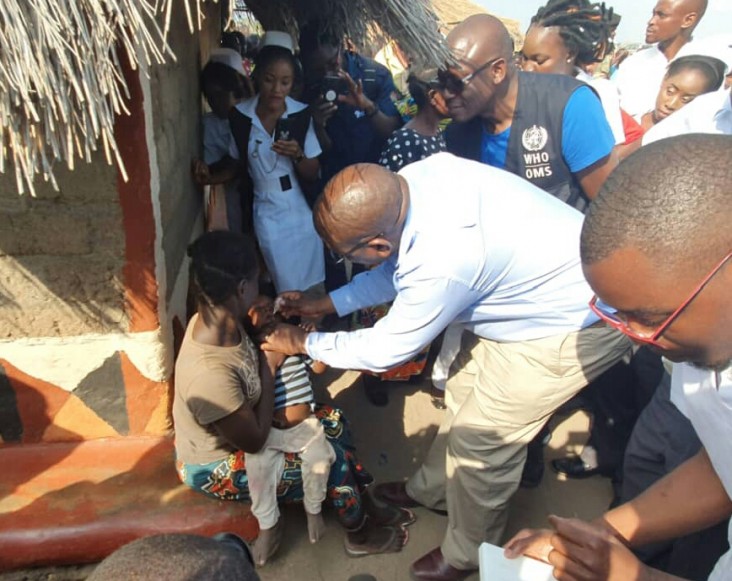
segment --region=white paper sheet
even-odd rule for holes
[[[553,567],[547,564],[527,557],[520,557],[516,559],[508,559],[503,555],[503,548],[483,542],[479,549],[479,568],[481,581],[555,581],[552,573]]]

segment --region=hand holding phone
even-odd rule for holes
[[[337,75],[327,75],[323,78],[322,85],[322,93],[326,102],[333,103],[337,101],[339,95],[345,95],[348,91],[348,85],[345,79]]]

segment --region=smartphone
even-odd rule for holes
[[[292,120],[288,118],[281,118],[276,121],[275,133],[274,137],[275,141],[281,140],[286,141],[293,139],[292,132]]]
[[[322,85],[322,93],[326,101],[331,102],[336,102],[338,95],[342,95],[348,93],[348,87],[345,79],[336,75],[327,75],[323,78]]]

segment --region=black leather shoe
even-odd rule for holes
[[[580,479],[588,478],[602,473],[598,467],[592,467],[588,465],[578,456],[572,456],[553,460],[551,462],[553,468],[557,473],[565,475],[569,478]]]

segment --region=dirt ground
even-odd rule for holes
[[[345,410],[350,421],[360,460],[373,474],[378,482],[405,479],[418,467],[429,445],[444,412],[433,408],[425,384],[397,384],[390,394],[389,406],[377,409],[366,400],[358,373],[331,370],[319,380],[318,399],[335,405]],[[418,520],[409,530],[409,543],[401,553],[355,559],[347,557],[343,547],[343,535],[331,513],[325,510],[328,533],[319,543],[312,545],[307,540],[305,517],[301,506],[288,506],[283,509],[286,529],[282,547],[276,559],[259,571],[262,581],[306,580],[345,581],[358,574],[368,574],[378,581],[401,581],[409,578],[408,570],[410,563],[441,543],[448,518],[425,509],[415,509]],[[531,490],[520,489],[513,500],[506,538],[523,527],[545,525],[547,514],[591,518],[602,512],[610,502],[611,488],[609,480],[599,477],[578,481],[560,479],[548,466],[544,480],[538,488]],[[558,425],[549,446],[547,460],[579,449],[587,435],[588,419],[581,413],[576,413]],[[0,581],[82,581],[92,572],[93,566],[86,566],[28,570],[0,575]],[[468,580],[477,581],[479,575],[475,574]]]

